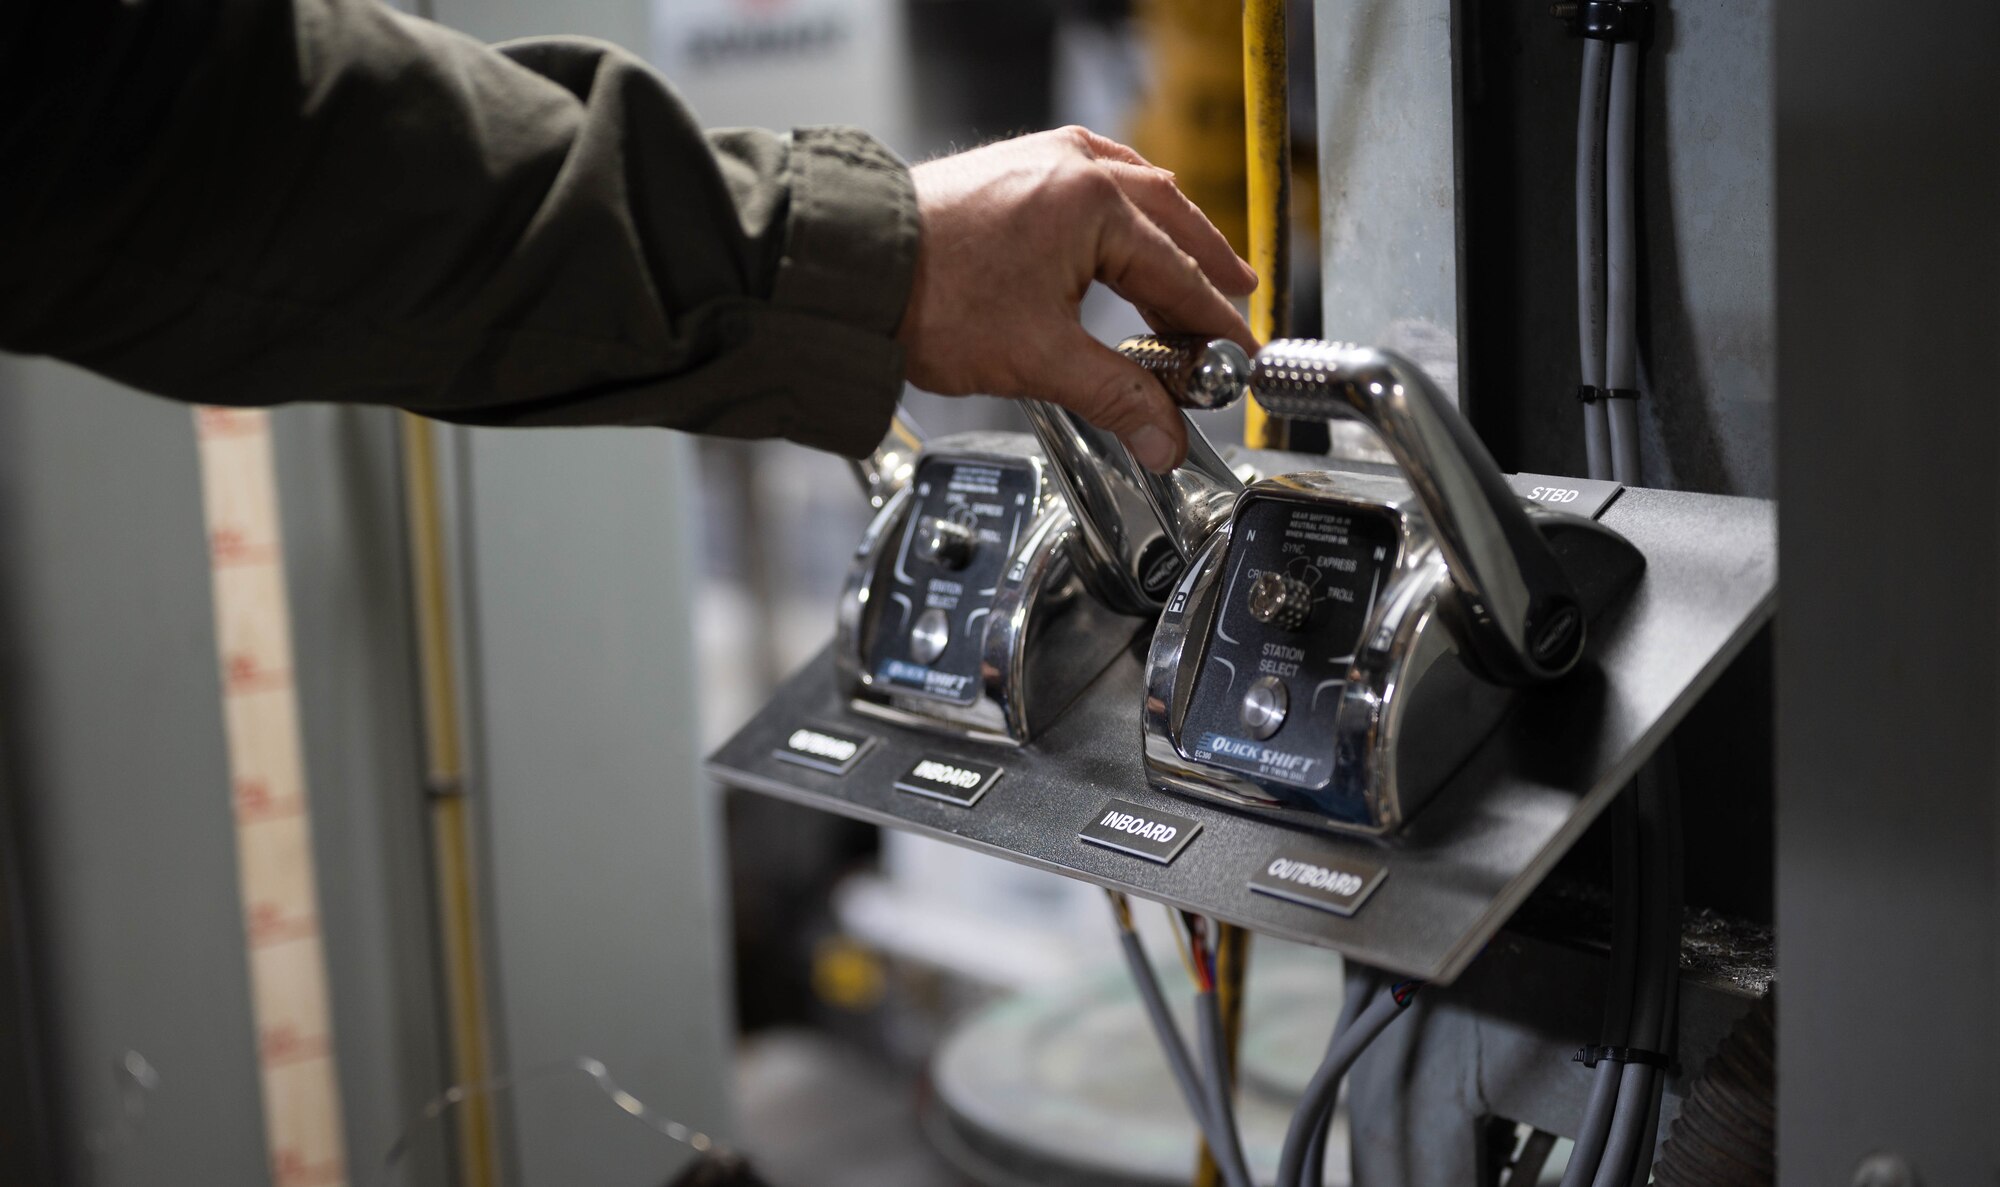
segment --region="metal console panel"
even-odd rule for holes
[[[1775,512],[1771,503],[1744,499],[1631,488],[1617,497],[1600,518],[1644,554],[1647,576],[1592,625],[1590,648],[1569,679],[1518,694],[1511,709],[1414,818],[1390,838],[1329,834],[1162,791],[1148,783],[1141,746],[1142,661],[1123,653],[1027,746],[996,746],[886,722],[854,711],[827,655],[804,667],[709,763],[719,781],[925,835],[1302,942],[1333,948],[1369,965],[1445,983],[1455,979],[1658,746],[1773,611],[1776,597]],[[1373,893],[1348,916],[1252,890],[1251,879],[1282,858],[1337,869],[1368,867],[1380,871]],[[1141,812],[1183,817],[1199,830],[1167,864],[1083,842],[1079,835],[1116,797]],[[813,721],[865,734],[876,742],[843,776],[810,770],[774,757],[794,730]],[[895,788],[918,762],[956,757],[1005,769],[971,808]],[[1321,459],[1254,453],[1249,459],[1266,474],[1315,468]]]

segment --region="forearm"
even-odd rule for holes
[[[705,135],[660,79],[617,49],[579,41],[520,42],[497,51],[364,0],[62,0],[55,43],[27,47],[73,66],[35,81],[34,105],[0,118],[0,254],[0,347],[63,357],[149,390],[184,399],[247,404],[313,399],[390,403],[461,421],[503,424],[645,423],[742,436],[783,436],[857,454],[875,443],[901,384],[902,358],[894,342],[916,249],[916,212],[903,166],[868,138],[846,130]]]

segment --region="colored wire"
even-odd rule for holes
[[[1234,1113],[1226,1039],[1217,995],[1212,988],[1197,995],[1196,1004],[1197,1030],[1205,1067],[1205,1085],[1210,1117],[1213,1123],[1209,1147],[1224,1181],[1231,1187],[1255,1187],[1249,1175]]]
[[[1215,993],[1221,1023],[1223,1086],[1232,1093],[1238,1081],[1238,1056],[1242,1027],[1244,990],[1247,974],[1251,933],[1248,929],[1217,921],[1213,957]],[[1193,1187],[1218,1187],[1222,1180],[1219,1166],[1212,1150],[1204,1140],[1197,1153]]]
[[[1129,905],[1122,894],[1108,891],[1119,926],[1119,941],[1131,976],[1145,1012],[1170,1071],[1199,1130],[1212,1149],[1223,1149],[1228,1145],[1211,1110],[1210,1097],[1170,1011],[1152,967],[1133,927]]]

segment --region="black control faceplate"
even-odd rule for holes
[[[880,686],[964,705],[978,698],[983,640],[990,605],[1017,545],[1028,533],[1034,518],[1039,482],[1031,463],[945,455],[923,458],[912,480],[913,502],[875,586],[877,624],[866,661],[868,669]],[[926,525],[937,518],[968,528],[972,545],[965,555],[925,555]],[[943,650],[930,655],[941,638]]]
[[[1221,593],[1180,735],[1181,750],[1190,758],[1305,792],[1325,788],[1334,770],[1336,737],[1333,724],[1353,656],[1377,598],[1397,562],[1400,548],[1399,528],[1390,513],[1340,504],[1252,495],[1239,507],[1225,557]],[[1293,613],[1265,622],[1253,608],[1252,588],[1265,572],[1291,578],[1309,591],[1309,609],[1295,629],[1286,627]],[[1283,704],[1282,720],[1272,729],[1270,707]],[[1273,615],[1268,598],[1260,612]]]

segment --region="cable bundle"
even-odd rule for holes
[[[1204,1066],[1198,1071],[1175,1022],[1134,928],[1129,902],[1122,893],[1108,890],[1127,964],[1171,1071],[1228,1187],[1256,1187],[1246,1165],[1233,1109],[1224,1029],[1216,992],[1214,951],[1206,939],[1207,920],[1190,912],[1178,912],[1176,938],[1196,990],[1197,1037]],[[1367,1046],[1407,1009],[1423,982],[1405,979],[1380,992],[1351,992],[1323,1061],[1306,1088],[1286,1134],[1277,1182],[1279,1187],[1318,1187],[1322,1180],[1327,1132],[1342,1079]]]
[[[1638,304],[1636,203],[1638,70],[1645,21],[1607,19],[1583,21],[1574,26],[1585,39],[1576,151],[1578,314],[1581,382],[1577,395],[1583,406],[1589,477],[1636,484],[1640,478],[1636,412]],[[1642,4],[1589,4],[1590,8],[1614,13],[1642,9]]]

